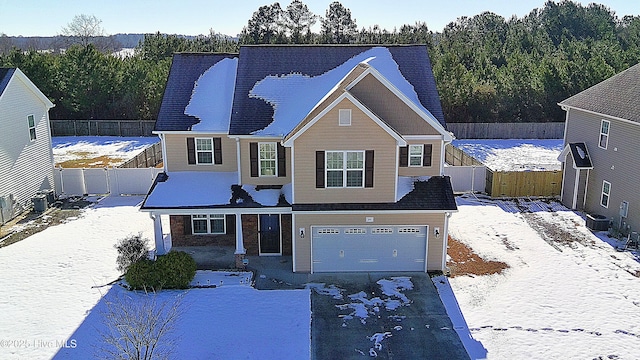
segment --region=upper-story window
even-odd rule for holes
[[[275,141],[268,143],[259,143],[259,176],[276,176],[277,166],[277,150]]]
[[[36,140],[36,127],[34,115],[28,115],[28,124],[30,140],[32,141]]]
[[[610,121],[606,120],[602,120],[601,123],[600,135],[599,140],[599,147],[607,150],[609,134],[610,126]]]
[[[601,206],[608,208],[609,201],[610,199],[611,183],[607,182],[608,181],[603,181],[601,199]]]
[[[364,177],[364,151],[326,151],[326,181],[327,187],[363,187]]]
[[[188,164],[206,165],[217,164],[222,164],[222,151],[221,138],[194,138],[190,137],[186,139],[187,141],[187,152]]]
[[[196,138],[196,154],[197,164],[213,164],[213,142],[211,138]]]
[[[351,109],[339,109],[339,126],[350,126],[351,124]]]
[[[423,166],[423,146],[424,145],[421,144],[417,145],[409,145],[409,166]]]

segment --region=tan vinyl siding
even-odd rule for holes
[[[165,134],[165,141],[166,153],[164,159],[168,172],[177,171],[203,171],[226,172],[232,172],[237,171],[237,166],[236,143],[234,139],[230,139],[227,135],[223,134],[206,135],[202,134],[185,135],[183,134]],[[222,152],[222,164],[216,165],[212,164],[202,165],[188,164],[187,151],[187,137],[202,138],[221,138]]]
[[[431,166],[425,167],[426,166],[414,167],[399,167],[398,172],[399,176],[440,176],[441,166],[442,146],[443,140],[411,140],[407,141],[407,145],[424,144],[432,144],[432,149]]]
[[[640,163],[640,124],[623,121],[570,108],[565,139],[566,143],[577,142],[584,142],[587,146],[594,168],[589,174],[588,192],[585,210],[589,213],[604,215],[608,217],[619,217],[619,207],[622,201],[629,201],[628,222],[634,231],[640,230],[640,186],[638,182]],[[601,120],[610,120],[609,139],[607,149],[603,149],[598,146]],[[611,182],[611,193],[608,209],[600,206],[600,199],[603,180]]]
[[[243,184],[261,185],[283,185],[291,182],[291,149],[285,148],[286,152],[286,176],[284,177],[273,176],[263,177],[251,177],[250,145],[250,143],[255,142],[259,143],[262,142],[272,142],[279,143],[282,139],[250,139],[244,138],[240,140],[241,149],[242,181]]]
[[[33,93],[19,77],[15,76],[5,89],[0,101],[0,197],[12,195],[25,208],[31,206],[31,198],[38,190],[54,189],[53,160],[47,107],[37,95]],[[35,122],[36,139],[31,142],[27,116],[33,114]]]
[[[349,90],[353,95],[393,128],[401,134],[406,135],[439,135],[441,134],[385,86],[376,78],[372,75],[368,74],[355,86]]]
[[[442,271],[443,244],[445,224],[445,213],[423,214],[331,214],[314,213],[312,214],[294,214],[295,234],[295,255],[296,260],[294,272],[311,272],[311,226],[328,225],[404,225],[429,226],[428,239],[427,270]],[[441,234],[437,239],[433,234],[434,227],[440,227]],[[304,228],[307,235],[303,238],[299,237],[299,228]],[[366,217],[374,217],[374,222],[366,222]]]
[[[294,146],[295,156],[295,182],[294,187],[296,203],[332,203],[395,202],[396,164],[397,141],[350,101],[345,98],[305,132],[295,140]],[[351,151],[374,150],[374,186],[370,188],[316,188],[316,176],[315,161],[316,151]],[[338,115],[339,109],[352,109],[352,121],[351,126],[338,126]]]

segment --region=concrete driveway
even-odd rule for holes
[[[417,273],[366,273],[362,274],[341,273],[337,274],[314,274],[310,280],[316,284],[324,284],[312,292],[312,359],[361,359],[365,357],[376,357],[380,359],[470,359],[451,322],[432,282],[427,274]],[[406,289],[408,284],[412,285],[413,289]],[[339,292],[343,298],[335,296]]]

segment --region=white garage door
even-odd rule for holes
[[[312,272],[378,271],[425,271],[425,262],[427,250],[427,226],[313,226],[312,231]]]

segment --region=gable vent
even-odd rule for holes
[[[350,126],[351,124],[351,109],[340,109],[339,112],[339,126]]]

